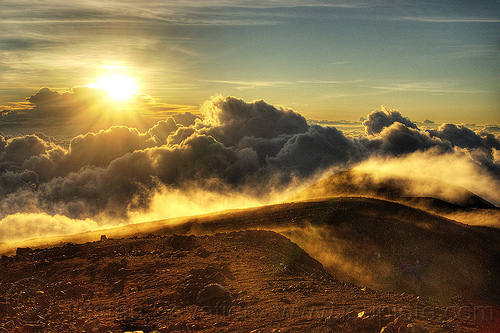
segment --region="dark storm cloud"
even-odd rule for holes
[[[307,124],[305,118],[292,110],[273,106],[261,101],[248,102],[232,97],[216,97],[202,105],[202,118],[186,112],[160,121],[143,134],[134,128],[119,126],[73,138],[67,147],[60,146],[42,134],[13,138],[3,141],[5,146],[0,156],[0,175],[2,179],[0,195],[0,210],[3,215],[21,212],[32,212],[64,215],[71,218],[115,218],[126,219],[130,213],[148,210],[158,193],[191,193],[190,197],[196,200],[196,190],[214,193],[244,193],[248,196],[261,197],[273,189],[283,190],[293,182],[306,180],[331,168],[349,168],[372,157],[399,158],[416,153],[450,157],[456,155],[469,159],[485,172],[500,175],[499,141],[490,134],[476,133],[462,126],[446,125],[434,131],[421,130],[413,123],[396,111],[376,111],[368,115],[364,125],[369,136],[362,138],[349,138],[336,128]],[[62,95],[46,89],[31,98],[39,105],[63,99]]]

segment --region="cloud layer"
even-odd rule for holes
[[[65,146],[40,133],[18,137],[6,137],[0,134],[0,219],[4,225],[12,225],[15,214],[35,213],[81,220],[92,219],[96,225],[107,223],[111,220],[122,222],[139,215],[143,221],[152,207],[155,211],[155,218],[173,217],[184,213],[176,212],[172,206],[161,213],[159,198],[168,198],[171,193],[197,200],[197,193],[201,193],[198,206],[224,208],[224,205],[209,205],[203,202],[205,198],[240,197],[225,208],[245,206],[243,197],[251,204],[271,202],[291,187],[307,184],[329,170],[346,169],[371,160],[379,168],[390,165],[396,170],[413,170],[417,175],[452,179],[454,166],[466,165],[476,177],[474,183],[460,184],[500,206],[500,198],[491,194],[491,184],[500,182],[500,141],[494,135],[451,124],[444,124],[436,130],[424,130],[398,112],[385,110],[372,112],[364,123],[367,136],[360,138],[350,138],[334,127],[308,125],[304,117],[290,109],[270,105],[263,101],[246,102],[237,98],[216,96],[201,107],[202,117],[188,113],[178,114],[161,121],[143,133],[134,128],[119,126],[75,137]],[[59,100],[62,96],[47,91],[31,97],[37,102]]]

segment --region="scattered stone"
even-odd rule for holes
[[[229,313],[232,301],[230,293],[222,285],[214,283],[206,286],[199,292],[196,300],[196,304],[204,308],[207,312],[219,314],[225,314]]]
[[[407,321],[401,316],[386,325],[380,332],[381,333],[427,333],[428,331],[420,325],[415,323],[413,323],[407,324]]]
[[[348,331],[350,332],[369,331],[391,332],[398,333],[398,326],[393,322],[395,316],[390,314],[386,315],[383,313],[389,313],[391,309],[387,309],[378,309],[359,311],[352,311],[345,314],[334,316],[329,316],[326,320],[326,324],[334,330]]]

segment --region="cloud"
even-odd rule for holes
[[[500,188],[500,173],[491,173],[484,164],[480,164],[476,157],[466,151],[458,150],[451,150],[444,152],[439,149],[429,149],[424,151],[420,151],[395,157],[387,156],[374,156],[357,165],[355,169],[382,175],[393,175],[416,180],[413,186],[408,182],[407,194],[415,196],[432,196],[432,192],[439,192],[438,197],[454,202],[457,193],[449,192],[441,185],[445,183],[463,187],[495,205],[500,207],[500,194],[497,189]],[[431,188],[432,179],[438,180],[436,188]],[[420,181],[425,179],[429,181]]]
[[[38,175],[34,171],[28,170],[23,170],[19,172],[9,171],[4,172],[0,174],[0,199],[8,194],[16,191],[20,189],[26,189],[29,191],[34,189],[38,186],[39,182]]]
[[[68,92],[61,93],[46,87],[27,98],[25,102],[8,108],[12,110],[4,110],[0,118],[0,122],[20,127],[25,126],[42,127],[63,125],[69,122],[76,123],[72,135],[79,134],[82,129],[97,131],[116,125],[139,127],[143,131],[149,128],[160,120],[175,115],[177,124],[192,124],[197,116],[189,111],[197,111],[193,106],[158,102],[150,96],[145,94],[136,94],[125,102],[120,102],[111,98],[107,92],[101,89],[80,86],[74,87]]]
[[[178,126],[176,122],[173,118],[171,118],[171,117],[166,120],[164,120],[160,121],[147,131],[153,137],[156,142],[160,144],[164,144],[167,142],[167,138],[174,132],[177,130]]]
[[[3,133],[1,131],[0,134],[0,153],[4,151],[6,143],[5,137]]]
[[[242,138],[239,142],[237,146],[239,149],[250,148],[254,150],[257,154],[259,158],[259,163],[262,165],[267,164],[266,159],[271,157],[275,157],[281,150],[285,144],[293,135],[282,134],[274,138],[258,138],[251,136],[247,136]]]
[[[493,133],[500,133],[500,126],[486,126],[483,130],[483,131]]]
[[[271,105],[263,101],[246,102],[237,98],[216,96],[201,107],[201,117],[190,113],[176,114],[155,124],[143,132],[131,127],[117,126],[94,133],[76,136],[67,143],[57,144],[54,139],[40,134],[0,139],[0,218],[21,213],[60,215],[79,220],[91,219],[99,223],[114,221],[120,223],[150,217],[163,218],[184,215],[189,211],[204,213],[212,210],[275,202],[286,193],[307,185],[329,172],[360,166],[391,170],[415,177],[434,177],[464,187],[499,205],[500,201],[493,187],[499,185],[500,173],[499,141],[491,134],[473,131],[463,126],[446,124],[435,130],[422,130],[398,112],[385,110],[372,112],[364,123],[366,136],[349,137],[335,127],[308,124],[304,117],[292,110]],[[37,105],[61,100],[63,95],[49,91],[45,91],[35,98]],[[179,199],[190,197],[211,203],[193,202],[189,205],[181,205]],[[162,200],[179,203],[167,210],[160,208]]]
[[[40,136],[45,137],[39,133],[38,135],[28,135],[21,137],[17,137],[9,139],[5,143],[4,151],[0,155],[0,170],[23,173],[26,170],[32,170],[29,166],[24,164],[29,160],[38,158],[40,156],[47,156],[54,158],[59,153],[64,153],[62,149],[54,143],[43,140]],[[44,175],[49,174],[57,175],[56,168],[58,167],[52,163],[45,163],[43,170],[39,170],[39,176],[36,172],[34,177],[31,178],[37,180],[30,183],[37,184],[40,177],[42,181],[47,179]]]
[[[58,177],[40,185],[37,191],[24,193],[4,199],[0,204],[3,212],[13,212],[21,206],[28,210],[43,210],[53,214],[60,213],[73,218],[86,218],[104,214],[114,218],[126,218],[129,209],[140,209],[148,206],[152,191],[161,184],[179,188],[195,182],[201,187],[221,191],[225,186],[234,187],[244,183],[246,175],[250,175],[258,169],[257,154],[251,149],[236,149],[232,147],[226,147],[209,136],[193,134],[180,145],[155,147],[132,152],[115,159],[106,167],[87,166],[76,172],[72,172],[63,177]],[[17,202],[13,211],[10,207],[13,199]]]
[[[194,18],[208,14],[216,15],[213,19],[205,18],[202,23],[210,22],[214,24],[222,20],[231,21],[241,16],[249,17],[253,20],[266,9],[307,7],[325,10],[329,8],[336,10],[344,8],[351,10],[355,9],[368,10],[371,14],[375,9],[378,17],[384,13],[383,17],[390,18],[390,14],[399,14],[398,20],[432,20],[466,21],[473,20],[475,15],[477,20],[483,19],[490,16],[495,7],[487,1],[481,1],[474,6],[463,3],[449,2],[430,2],[424,5],[403,1],[384,1],[374,2],[362,0],[354,1],[326,1],[320,0],[298,1],[282,0],[266,1],[258,0],[236,1],[218,0],[196,1],[184,1],[180,3],[176,1],[152,1],[141,5],[139,12],[137,4],[129,3],[125,4],[119,1],[92,5],[70,4],[56,0],[52,0],[49,6],[38,5],[24,0],[16,2],[8,2],[8,8],[18,9],[13,11],[6,11],[10,20],[16,22],[25,21],[27,16],[35,21],[46,21],[52,23],[61,21],[92,22],[99,22],[105,18],[110,21],[128,22],[149,21],[165,21],[182,24],[195,24]],[[465,17],[463,13],[471,13]],[[240,22],[247,21],[240,18]]]
[[[200,117],[189,112],[185,112],[184,114],[175,114],[165,120],[160,121],[147,131],[149,135],[151,135],[158,144],[158,145],[162,145],[166,143],[168,138],[175,133],[171,140],[179,143],[194,132],[185,128],[194,125],[197,119],[201,119]],[[188,130],[189,135],[185,136],[184,133]]]
[[[375,135],[380,133],[384,128],[388,127],[396,122],[398,122],[410,128],[419,129],[409,118],[403,117],[399,111],[393,110],[387,110],[385,106],[382,106],[383,111],[375,111],[369,114],[363,124],[365,128],[366,134],[371,135]]]
[[[366,134],[374,137],[369,140],[363,140],[364,144],[370,149],[378,149],[379,153],[402,154],[420,150],[425,150],[431,148],[439,148],[443,152],[455,148],[462,148],[471,150],[480,149],[487,152],[491,152],[491,149],[500,149],[500,141],[492,134],[485,131],[474,131],[463,125],[447,124],[443,124],[437,129],[421,130],[409,119],[402,116],[400,112],[392,110],[388,110],[382,105],[382,111],[374,111],[368,115],[368,119],[363,122]]]
[[[71,92],[61,94],[48,88],[43,88],[33,95],[27,98],[27,101],[34,105],[31,116],[38,118],[59,118],[66,119],[70,117],[74,117],[84,113],[89,117],[96,116],[89,111],[95,108],[105,109],[113,107],[111,101],[103,90],[84,87],[74,87]]]
[[[52,91],[51,89],[47,88],[42,88],[35,94],[27,98],[28,101],[33,104],[38,105],[36,104],[42,105],[59,101],[63,99],[62,95],[60,94],[56,91]]]
[[[458,17],[454,18],[434,17],[402,17],[398,20],[409,21],[425,22],[438,23],[499,23],[500,19],[493,17],[476,18],[470,17]]]
[[[347,165],[348,161],[352,163],[360,160],[363,153],[364,147],[355,140],[351,140],[345,137],[342,132],[333,127],[323,127],[316,125],[312,125],[306,132],[295,135],[290,138],[276,156],[268,158],[268,163],[281,169],[297,172],[304,176],[308,176],[315,172],[339,165]]]
[[[205,103],[202,108],[203,120],[203,125],[208,127],[203,131],[212,136],[225,145],[234,146],[244,137],[266,138],[269,139],[285,134],[294,134],[304,132],[309,128],[305,118],[292,110],[283,108],[278,108],[268,104],[262,100],[249,103],[244,102],[243,100],[232,97],[223,98],[222,96],[217,96],[210,101]]]
[[[3,154],[0,157],[0,161],[6,161],[18,164],[19,166],[24,161],[32,156],[35,156],[46,153],[48,150],[52,149],[56,146],[41,139],[36,135],[28,135],[23,137],[18,137],[7,140],[5,145]]]
[[[416,129],[412,127],[408,127],[399,122],[396,122],[385,128],[379,133],[382,142],[379,149],[385,154],[399,155],[413,152],[419,150],[426,150],[430,148],[439,148],[443,151],[450,150],[452,146],[449,144],[442,141],[438,138],[434,138],[427,132]]]
[[[0,242],[14,242],[27,239],[34,238],[73,234],[99,229],[99,226],[96,222],[89,219],[83,220],[74,220],[65,216],[57,215],[52,216],[45,214],[30,214],[16,213],[8,216],[0,220],[0,230],[3,230],[0,234]]]
[[[31,170],[36,172],[41,181],[45,182],[55,177],[63,176],[72,171],[76,171],[85,166],[106,166],[113,160],[130,152],[156,145],[149,134],[140,134],[136,129],[121,126],[115,127],[95,133],[90,132],[85,135],[77,136],[70,141],[69,150],[51,142],[49,138],[41,134],[18,137],[7,140],[4,151],[0,156],[0,162],[3,166],[8,165],[10,170]]]
[[[447,124],[443,124],[436,130],[428,130],[431,136],[446,140],[455,146],[463,148],[475,148],[492,149],[490,148],[500,149],[500,143],[493,134],[482,132],[477,133],[462,125]]]
[[[102,130],[95,134],[91,132],[84,135],[77,136],[71,140],[67,160],[68,168],[75,171],[86,165],[101,166],[105,166],[115,159],[133,151],[148,148],[154,146],[155,142],[151,138],[150,134],[142,134],[136,129],[123,126],[114,126],[106,130]]]

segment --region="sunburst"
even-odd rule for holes
[[[119,101],[124,101],[129,99],[138,93],[138,87],[137,83],[135,79],[129,76],[123,75],[111,75],[102,77],[96,82],[89,84],[88,87],[96,89],[101,89],[107,92],[110,98]]]

